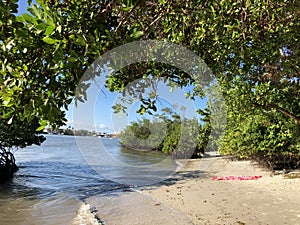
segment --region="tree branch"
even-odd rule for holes
[[[135,6],[133,6],[130,10],[120,22],[117,27],[116,26],[115,32],[117,32],[119,28],[120,28],[130,15],[133,11],[142,1],[138,1]]]
[[[297,125],[300,125],[300,118],[298,117],[294,114],[279,106],[275,104],[272,104],[272,102],[269,106],[276,109],[277,110],[286,116],[287,116],[293,119]]]
[[[294,120],[295,124],[300,125],[300,118],[294,114],[290,112],[282,107],[277,105],[277,104],[272,103],[265,106],[272,108],[273,108],[280,112],[284,115]],[[256,102],[251,105],[255,108],[259,108],[257,107],[263,108],[263,105],[259,104]]]

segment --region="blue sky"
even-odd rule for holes
[[[136,111],[141,103],[137,101],[128,106],[128,115],[125,114],[121,117],[113,112],[112,106],[119,101],[118,94],[109,92],[107,89],[103,88],[101,91],[99,90],[93,92],[91,98],[91,104],[88,102],[83,105],[82,104],[80,109],[75,109],[74,104],[70,105],[69,109],[66,113],[68,121],[67,126],[75,127],[75,129],[82,129],[95,130],[99,132],[106,132],[113,133],[121,130],[132,121],[146,117],[151,119],[151,117],[146,115],[142,116],[136,113]],[[171,92],[169,87],[160,82],[158,89],[158,93],[160,97],[160,101],[157,105],[159,113],[160,108],[176,106],[173,110],[180,114],[184,114],[185,117],[191,118],[196,116],[195,111],[199,108],[204,108],[206,104],[206,100],[202,100],[198,98],[195,102],[190,101],[184,98],[185,92],[192,89],[189,87],[184,90],[177,88],[172,92]],[[27,5],[27,0],[21,0],[19,3],[19,15],[28,11],[26,9]],[[179,109],[183,106],[187,109],[184,112]],[[73,112],[74,110],[77,116],[74,116]]]
[[[67,113],[68,122],[68,126],[74,127],[76,129],[83,129],[94,130],[101,132],[117,133],[124,129],[130,122],[145,118],[151,119],[154,117],[147,114],[141,115],[135,112],[139,109],[141,103],[138,98],[134,99],[132,103],[125,103],[121,101],[122,95],[117,93],[111,93],[104,87],[104,83],[97,82],[98,85],[91,85],[87,92],[87,101],[83,103],[79,103],[77,108],[73,104]],[[174,112],[186,118],[195,118],[200,116],[195,112],[199,107],[203,109],[206,105],[206,100],[202,100],[198,98],[195,102],[189,100],[184,97],[187,90],[192,88],[187,86],[186,91],[178,88],[176,88],[171,92],[171,88],[161,81],[159,81],[156,91],[159,97],[159,100],[156,105],[158,114],[161,113],[161,109],[167,107],[172,108]],[[121,115],[118,113],[114,113],[112,106],[119,103],[127,108],[126,112]],[[150,88],[143,93],[144,96],[148,96],[148,93],[154,91]],[[105,75],[102,75],[102,79],[105,80]],[[131,99],[127,95],[125,99]]]
[[[18,4],[19,6],[18,10],[18,14],[23,14],[21,13],[27,12],[27,0],[19,0]],[[35,3],[35,0],[32,1]]]

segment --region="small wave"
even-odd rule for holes
[[[92,211],[89,204],[82,204],[78,210],[76,217],[75,217],[73,222],[72,225],[101,225],[103,224],[96,216]]]

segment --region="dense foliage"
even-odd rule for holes
[[[139,36],[136,30],[121,25],[119,12],[128,10],[134,2],[127,1],[115,3],[108,1],[87,0],[69,1],[56,1],[36,0],[37,4],[31,4],[32,0],[28,0],[28,13],[17,16],[18,9],[17,0],[0,1],[0,102],[1,128],[7,125],[20,128],[11,132],[5,129],[1,129],[1,143],[5,143],[11,146],[22,147],[33,144],[38,144],[43,140],[38,133],[47,125],[58,127],[66,123],[65,112],[74,97],[78,83],[84,72],[95,59],[106,51],[125,42],[136,40]],[[81,90],[76,100],[82,101],[86,99],[85,91],[89,84],[80,86]],[[14,137],[22,136],[24,132],[28,132],[28,140],[15,142]],[[5,145],[1,145],[1,152],[10,152]],[[24,126],[35,128],[30,130],[22,130]],[[115,27],[122,27],[116,32]],[[36,127],[36,119],[39,125]]]
[[[196,156],[200,157],[202,153],[203,154],[207,144],[203,139],[203,128],[196,119],[192,120],[183,120],[175,119],[177,120],[155,121],[151,121],[148,119],[144,119],[136,122],[133,122],[123,131],[119,137],[122,145],[128,148],[139,150],[158,150],[170,155],[175,158],[189,158],[192,156]],[[189,126],[189,132],[182,135],[182,126]],[[209,134],[204,137],[208,141]]]
[[[120,143],[126,147],[137,150],[158,150],[170,155],[174,158],[182,158],[199,157],[203,155],[207,147],[210,137],[211,127],[209,119],[209,115],[204,116],[202,120],[202,125],[196,118],[192,119],[182,118],[177,114],[168,108],[163,108],[164,113],[160,115],[156,115],[154,120],[150,120],[145,118],[132,123],[126,127],[126,129],[119,135]],[[172,114],[167,114],[167,112],[172,112]],[[206,110],[202,112],[208,111]]]
[[[144,5],[138,5],[136,9],[125,23],[139,28],[144,31],[143,39],[154,38],[166,40],[186,46],[198,54],[208,65],[217,77],[223,88],[223,93],[226,100],[228,116],[225,137],[220,150],[224,154],[230,154],[244,158],[254,158],[264,162],[271,168],[299,167],[300,145],[299,135],[300,113],[300,79],[299,68],[300,2],[296,0],[286,1],[271,0],[271,1],[250,0],[242,1],[171,1],[151,1],[148,7],[147,17],[143,17]],[[173,81],[179,85],[188,83],[195,84],[195,82],[185,74],[179,74]],[[123,75],[121,83],[128,82]],[[171,72],[168,77],[172,77]]]
[[[241,157],[258,157],[267,160],[270,166],[285,165],[297,168],[300,154],[299,126],[300,122],[300,76],[299,72],[300,4],[299,0],[221,0],[193,1],[188,0],[132,1],[113,1],[83,0],[56,1],[36,0],[38,4],[32,5],[28,9],[30,13],[17,17],[17,0],[0,1],[0,103],[1,127],[9,125],[16,127],[30,127],[38,119],[38,131],[48,124],[60,127],[65,121],[65,113],[61,109],[66,109],[74,97],[78,82],[87,68],[98,56],[119,45],[133,41],[155,39],[168,41],[182,45],[192,50],[203,59],[212,70],[222,87],[227,106],[228,120],[224,141],[220,150],[223,154],[231,154]],[[111,91],[122,91],[128,83],[139,78],[150,76],[166,77],[171,84],[181,86],[194,85],[195,89],[190,98],[194,95],[203,95],[195,79],[176,69],[151,62],[129,66],[111,75],[106,84]],[[144,101],[142,113],[155,106],[155,95],[140,99]],[[75,99],[83,101],[89,84],[80,86],[81,90]],[[0,140],[4,140],[3,134],[13,136],[3,129]],[[34,137],[36,131],[31,130],[29,137]],[[19,146],[21,142],[10,142]],[[35,141],[23,142],[29,144]]]

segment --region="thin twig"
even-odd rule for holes
[[[130,9],[130,10],[126,15],[124,18],[125,19],[122,19],[118,25],[115,30],[116,33],[118,30],[123,24],[127,19],[129,16],[133,11],[142,1],[138,1],[136,5]]]

